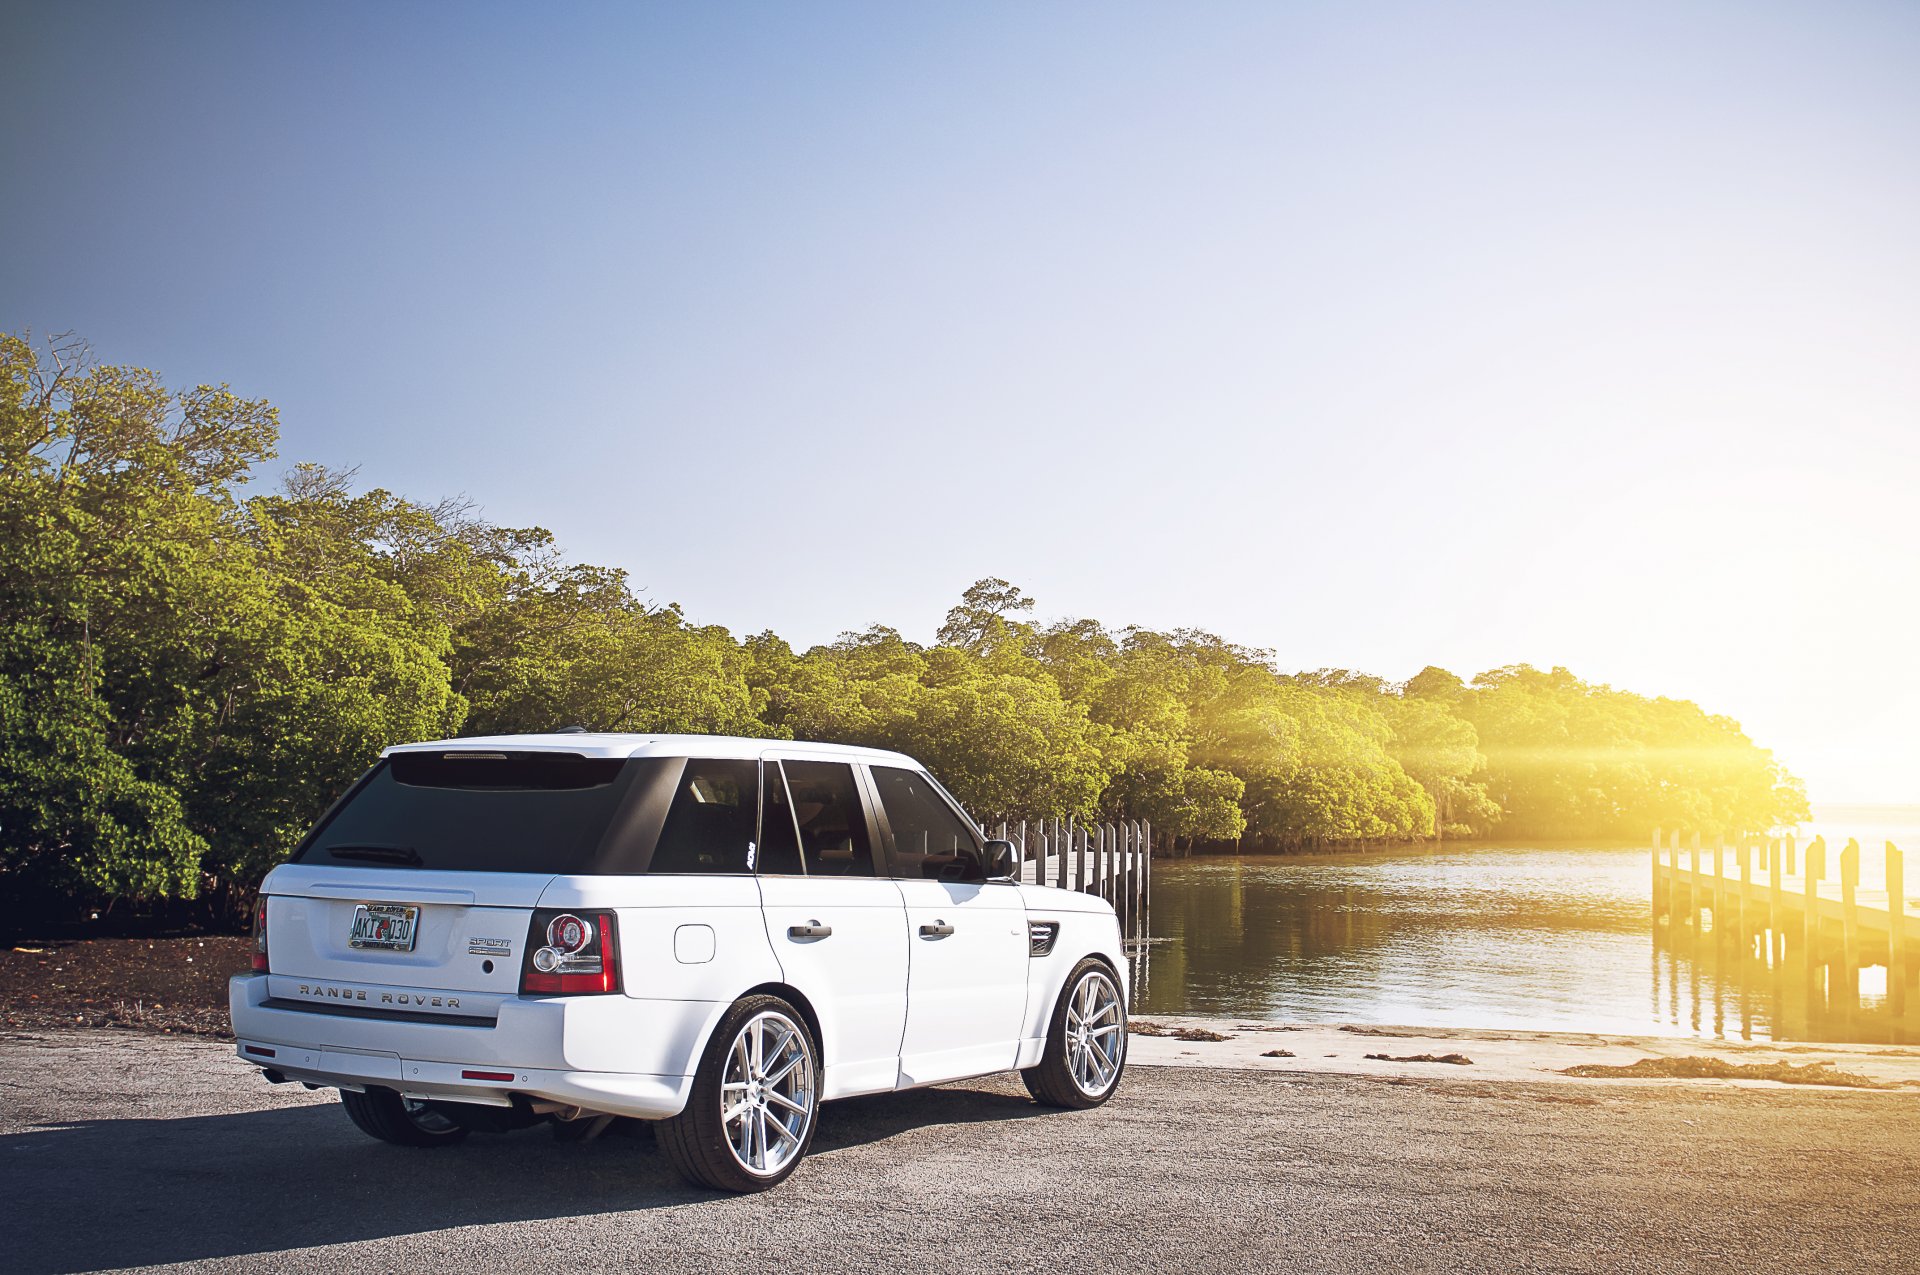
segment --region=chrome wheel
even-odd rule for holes
[[[769,1009],[753,1016],[740,1028],[729,1049],[720,1094],[722,1123],[730,1150],[740,1167],[757,1176],[772,1176],[785,1170],[804,1148],[817,1105],[815,1066],[810,1040],[802,1028],[783,1014]]]
[[[1092,1099],[1102,1096],[1112,1087],[1120,1071],[1125,1043],[1124,1013],[1118,989],[1106,973],[1096,969],[1085,972],[1068,1000],[1065,1022],[1066,1057],[1068,1072],[1078,1090]]]

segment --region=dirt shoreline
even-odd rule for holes
[[[1817,1061],[1831,1061],[1838,1071],[1864,1078],[1874,1090],[1920,1098],[1920,1048],[1881,1045],[1750,1042],[1667,1036],[1351,1024],[1328,1025],[1182,1016],[1135,1017],[1129,1060],[1133,1065],[1364,1075],[1406,1081],[1441,1079],[1565,1084],[1588,1089],[1635,1084],[1805,1089],[1808,1083],[1765,1079],[1670,1076],[1618,1078],[1567,1075],[1565,1069],[1579,1067],[1629,1067],[1644,1060],[1706,1059],[1741,1066],[1784,1064],[1798,1069]],[[1468,1062],[1412,1061],[1425,1055],[1438,1060],[1453,1054]],[[1142,1026],[1167,1030],[1168,1035],[1140,1034]],[[1292,1056],[1270,1057],[1269,1051],[1284,1051]]]
[[[1442,1079],[1490,1082],[1546,1082],[1584,1088],[1648,1084],[1710,1087],[1809,1088],[1805,1074],[1793,1080],[1672,1076],[1605,1078],[1568,1076],[1565,1069],[1590,1066],[1626,1068],[1650,1059],[1671,1062],[1698,1059],[1738,1066],[1832,1062],[1836,1070],[1896,1094],[1920,1096],[1920,1047],[1850,1044],[1759,1043],[1650,1035],[1428,1028],[1415,1026],[1262,1022],[1252,1018],[1137,1015],[1128,1060],[1138,1066],[1357,1075],[1403,1083]],[[0,1032],[97,1029],[228,1039],[227,979],[249,966],[250,940],[243,935],[121,938],[19,944],[0,953]]]

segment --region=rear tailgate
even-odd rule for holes
[[[277,867],[262,886],[267,900],[271,995],[279,1001],[495,1018],[499,1001],[518,992],[520,967],[534,905],[554,875],[550,873],[459,872],[292,864]]]

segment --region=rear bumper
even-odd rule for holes
[[[462,1025],[343,1016],[270,1005],[267,975],[239,975],[230,981],[230,1006],[239,1058],[310,1084],[346,1088],[387,1087],[412,1097],[506,1106],[512,1093],[600,1112],[653,1119],[675,1115],[684,1108],[700,1052],[726,1004],[694,1001],[658,1001],[622,996],[529,998],[506,1001],[492,1025]],[[478,1079],[461,1074],[468,1071],[511,1073],[511,1079]]]

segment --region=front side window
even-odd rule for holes
[[[740,874],[753,872],[752,854],[759,797],[759,764],[751,760],[689,758],[661,828],[649,869],[652,874]]]
[[[980,841],[970,825],[958,815],[925,775],[905,769],[875,766],[871,771],[892,836],[891,869],[893,876],[912,879],[939,878],[953,867],[956,855],[963,850],[979,853]]]

